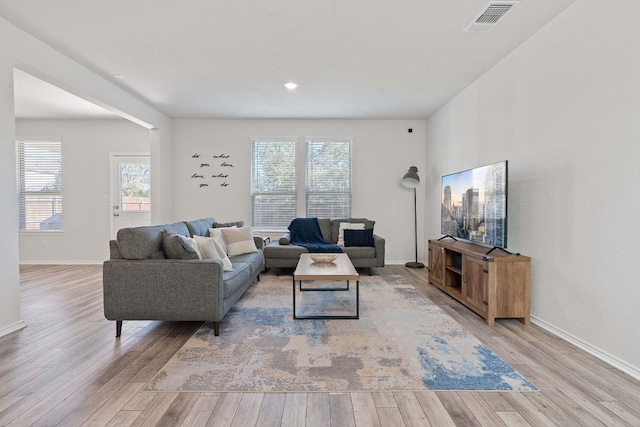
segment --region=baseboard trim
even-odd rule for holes
[[[102,265],[104,262],[104,260],[95,261],[91,260],[31,260],[23,260],[19,261],[19,265]]]
[[[24,328],[27,326],[22,320],[13,324],[0,329],[0,337],[2,337],[9,334]]]
[[[531,322],[548,332],[570,343],[619,370],[639,380],[640,380],[640,368],[634,366],[600,349],[577,337],[533,315],[531,317]]]

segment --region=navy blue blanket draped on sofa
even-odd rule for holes
[[[292,244],[304,247],[310,252],[342,252],[342,249],[338,246],[334,244],[326,242],[323,237],[319,226],[317,218],[295,218],[291,223],[288,228],[290,232],[290,240]]]

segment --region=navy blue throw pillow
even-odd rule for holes
[[[345,229],[344,232],[345,247],[356,246],[374,246],[373,229],[353,230],[355,229]]]

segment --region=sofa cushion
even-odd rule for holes
[[[376,251],[374,247],[368,246],[352,246],[350,247],[344,247],[343,252],[347,254],[351,260],[358,259],[375,259],[376,255]]]
[[[272,242],[264,248],[264,254],[265,258],[276,259],[274,258],[285,259],[295,259],[299,258],[300,254],[305,253],[309,253],[307,249],[301,246],[293,245],[289,244],[285,245],[281,245],[279,242]]]
[[[374,246],[373,229],[366,229],[362,230],[352,229],[344,229],[344,247],[359,246]]]
[[[244,227],[244,221],[237,221],[233,222],[221,223],[214,222],[213,227],[214,228],[226,228],[235,227],[239,228]]]
[[[331,229],[331,220],[327,218],[318,218],[318,224],[320,228],[323,237],[326,242],[330,243],[332,242]]]
[[[200,259],[195,241],[191,242],[191,238],[178,234],[164,231],[163,236],[163,248],[166,258],[173,259]]]
[[[215,259],[223,261],[223,271],[230,271],[233,269],[232,264],[226,253],[219,243],[215,239],[211,237],[207,237],[195,235],[194,238],[201,253],[203,259]]]
[[[191,221],[186,221],[184,222],[187,227],[191,236],[199,235],[198,236],[209,236],[209,228],[212,228],[215,222],[215,218],[211,217],[212,218],[205,218],[197,220]]]
[[[236,262],[233,266],[233,270],[228,272],[223,272],[223,287],[224,285],[223,293],[225,299],[244,286],[251,276],[251,269],[249,265],[241,262]]]
[[[353,223],[364,223],[365,225],[365,229],[374,229],[375,221],[369,220],[366,218],[350,218],[348,222]]]
[[[120,229],[117,233],[117,241],[120,252],[123,258],[136,260],[143,259],[160,259],[165,258],[163,247],[163,232],[166,231],[185,236],[190,236],[189,230],[183,222],[159,225],[155,226],[145,226]]]
[[[251,230],[251,227],[243,227],[241,228],[223,228],[222,231],[227,250],[227,254],[231,257],[248,253],[259,252],[255,244]]]
[[[263,257],[262,253],[249,253],[236,256],[230,258],[233,265],[239,262],[249,265],[251,269],[250,273],[253,275],[260,274],[263,269]]]

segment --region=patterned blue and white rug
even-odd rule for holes
[[[263,275],[261,281],[253,285],[221,323],[220,336],[214,337],[212,324],[204,324],[146,386],[146,390],[163,391],[359,391],[438,390],[537,390],[534,386],[400,276],[363,276],[360,285],[360,320],[292,320],[292,284],[290,276]],[[304,292],[297,302],[298,314],[328,313],[329,307],[334,307],[343,314],[354,314],[355,283],[348,292]]]

